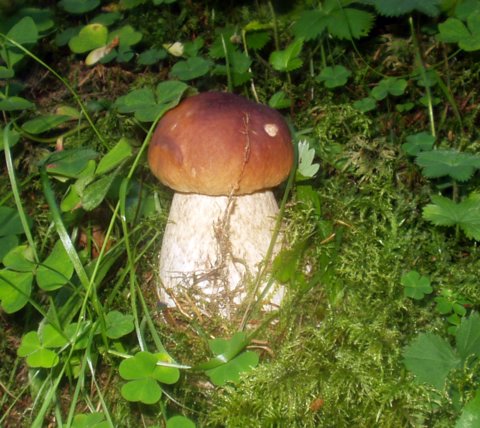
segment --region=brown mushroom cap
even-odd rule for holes
[[[149,146],[148,161],[153,174],[166,185],[179,192],[212,195],[246,194],[273,187],[281,183],[289,174],[293,161],[293,149],[290,132],[282,116],[275,110],[230,93],[206,92],[186,99],[176,107],[165,114],[158,124]]]

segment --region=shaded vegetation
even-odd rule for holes
[[[178,0],[121,0],[106,4],[95,1],[0,2],[0,151],[3,156],[0,179],[0,426],[89,426],[324,427],[476,427],[480,418],[479,253],[480,225],[478,103],[480,2],[476,0],[439,1],[335,0],[300,2],[194,2]],[[283,220],[286,246],[269,273],[288,288],[287,298],[278,312],[240,314],[238,319],[189,315],[157,304],[157,257],[172,192],[158,185],[146,167],[145,150],[158,118],[188,95],[209,90],[233,91],[271,106],[284,114],[292,129],[299,162],[290,183],[275,191],[279,201],[287,195]]]

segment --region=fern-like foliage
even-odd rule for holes
[[[332,36],[337,38],[350,40],[359,38],[368,35],[373,25],[374,19],[374,15],[366,11],[351,7],[346,7],[350,2],[334,0],[326,0],[321,10],[312,10],[304,11],[296,22],[293,27],[293,32],[296,37],[301,37],[306,40],[310,40],[319,37],[326,31]]]

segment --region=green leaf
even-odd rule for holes
[[[35,105],[31,102],[21,97],[14,96],[6,98],[0,100],[0,111],[10,111],[27,110],[35,108]]]
[[[422,276],[416,271],[410,271],[402,276],[401,283],[404,287],[404,293],[405,297],[409,297],[418,300],[422,299],[426,294],[430,294],[433,290],[430,284],[430,281],[428,277]]]
[[[354,108],[364,113],[372,110],[376,108],[376,100],[370,97],[366,97],[361,99],[354,102],[353,105]]]
[[[119,141],[100,161],[96,170],[97,175],[103,174],[110,171],[120,165],[121,163],[132,155],[132,148],[127,139],[122,137]]]
[[[423,168],[422,172],[425,177],[432,178],[437,178],[445,176],[449,176],[455,180],[463,182],[469,180],[477,169],[480,169],[480,156],[473,154],[451,150],[433,150],[417,153],[416,163]]]
[[[117,339],[128,334],[134,330],[133,316],[129,314],[123,314],[118,311],[110,311],[106,316],[106,336],[113,339]]]
[[[478,428],[480,425],[480,390],[477,389],[476,393],[474,398],[465,405],[460,416],[456,423],[455,428]]]
[[[22,129],[27,133],[37,135],[51,130],[68,121],[72,119],[70,116],[60,115],[44,115],[33,119],[26,122],[22,125]]]
[[[453,4],[454,10],[454,15],[461,20],[466,21],[469,16],[480,9],[480,4],[479,0],[464,0],[460,2],[455,1],[456,4]]]
[[[71,38],[68,44],[73,53],[84,53],[103,46],[107,44],[108,34],[108,28],[100,24],[90,24],[85,26],[80,30],[79,34]]]
[[[114,31],[109,34],[107,43],[112,42],[117,36],[119,40],[119,47],[129,47],[134,45],[140,42],[142,38],[142,33],[136,31],[131,25],[126,25]]]
[[[333,88],[337,87],[344,86],[351,74],[351,71],[340,65],[337,65],[333,67],[325,67],[316,79],[318,81],[323,83],[328,88]]]
[[[118,11],[114,11],[116,12],[111,12],[101,13],[95,16],[89,23],[98,23],[108,27],[109,26],[120,20],[124,16]]]
[[[342,6],[341,2],[334,0],[327,0],[321,10],[308,10],[301,13],[297,22],[293,25],[292,30],[295,36],[307,40],[315,39],[327,30],[334,37],[341,39],[357,39],[368,34],[373,25],[374,17],[371,13],[358,9]]]
[[[309,146],[307,140],[298,142],[298,165],[297,172],[304,178],[313,178],[318,171],[320,167],[319,163],[314,163],[315,150]]]
[[[68,343],[68,339],[65,337],[56,329],[50,324],[45,324],[39,333],[39,337],[42,344],[45,348],[58,348],[62,347]]]
[[[31,292],[33,278],[33,274],[30,272],[19,272],[3,269],[5,270],[0,270],[0,296],[1,306],[6,313],[10,314],[18,311],[24,307],[28,302]]]
[[[144,378],[142,379],[134,380],[129,382],[122,386],[121,391],[122,396],[127,400],[133,402],[141,402],[145,404],[153,404],[159,401],[162,394],[162,390],[158,383],[154,380],[150,378]]]
[[[111,426],[109,422],[105,420],[105,415],[101,412],[94,412],[89,414],[78,414],[74,416],[73,421],[71,428],[108,428]]]
[[[166,58],[167,54],[166,50],[162,49],[152,48],[143,52],[139,55],[137,60],[138,64],[143,65],[152,65],[157,63],[161,60]]]
[[[120,113],[133,113],[140,110],[149,109],[154,108],[156,104],[154,93],[150,88],[142,88],[140,89],[136,89],[130,92],[126,95],[120,97],[115,101],[115,105]]]
[[[209,341],[209,347],[215,355],[223,360],[223,364],[218,365],[211,369],[204,371],[215,385],[222,386],[229,382],[235,383],[239,381],[241,372],[249,371],[258,364],[259,358],[255,352],[247,351],[240,354],[234,358],[230,359],[222,357],[229,354],[233,350],[238,349],[239,345],[244,345],[246,338],[246,334],[242,332],[238,332],[228,340],[218,338]]]
[[[34,331],[32,331],[23,336],[20,346],[17,351],[17,355],[21,357],[26,357],[27,364],[31,367],[51,368],[57,365],[59,361],[58,355],[53,351],[45,348],[41,342],[38,333]]]
[[[17,210],[6,206],[0,206],[0,236],[23,234],[24,230]],[[30,226],[33,224],[32,220],[30,217],[26,217]]]
[[[436,138],[429,133],[425,132],[421,132],[419,133],[406,136],[406,143],[402,144],[402,148],[405,153],[412,156],[415,156],[424,151],[431,151],[435,142]]]
[[[467,237],[476,240],[480,240],[480,194],[473,193],[460,203],[456,203],[450,199],[440,196],[432,196],[432,200],[433,204],[428,204],[423,210],[423,218],[438,226],[453,226],[458,225],[464,232]]]
[[[340,39],[344,39],[349,40],[354,39],[358,39],[367,35],[370,31],[373,25],[374,19],[374,15],[366,11],[352,8],[339,8],[331,12],[328,21],[328,30],[331,35]],[[334,0],[338,4],[338,0]]]
[[[401,79],[394,77],[388,77],[383,79],[378,83],[376,87],[372,89],[371,93],[372,97],[378,101],[382,100],[388,96],[388,95],[397,96],[403,95],[407,86],[407,82],[405,79]]]
[[[328,22],[327,16],[323,11],[317,10],[304,10],[300,15],[298,20],[294,24],[292,28],[293,33],[296,38],[302,38],[308,41],[316,38],[322,34],[326,30]]]
[[[53,367],[57,365],[59,361],[59,357],[54,351],[47,349],[43,348],[39,348],[39,349],[32,353],[27,356],[26,361],[29,366],[35,368],[49,368]]]
[[[82,172],[88,165],[89,161],[98,158],[98,153],[91,149],[68,149],[52,153],[44,161],[47,166],[47,172],[52,175],[70,178],[78,178]]]
[[[0,66],[0,79],[9,79],[15,76],[15,72],[12,68],[8,68],[4,66]]]
[[[24,47],[28,47],[31,45],[36,43],[39,37],[37,28],[32,18],[27,16],[23,18],[12,27],[7,34],[8,37]],[[20,50],[16,47],[10,44],[7,44],[8,47],[6,51],[2,51],[1,55],[8,66],[12,67],[17,63],[25,56],[24,52]]]
[[[271,33],[267,31],[250,31],[246,33],[246,43],[248,48],[254,51],[261,50],[270,41],[271,37]]]
[[[114,171],[114,172],[103,176],[92,183],[85,187],[81,199],[81,206],[87,211],[91,211],[99,206],[105,198],[109,190],[115,179],[118,175],[120,171]]]
[[[250,351],[245,351],[230,361],[216,368],[206,371],[207,376],[208,376],[214,385],[223,386],[228,382],[237,383],[240,379],[240,375],[242,372],[246,372],[257,366],[259,361],[259,357],[257,353]]]
[[[279,91],[272,95],[272,96],[268,102],[268,104],[271,108],[278,109],[282,109],[290,107],[291,103],[291,99],[288,96],[284,91]]]
[[[469,356],[474,355],[478,358],[480,358],[480,317],[478,313],[474,312],[467,318],[463,318],[456,332],[456,346],[459,354],[463,360],[467,359]]]
[[[152,377],[158,381],[167,384],[173,384],[177,382],[180,377],[180,373],[179,369],[175,367],[171,367],[157,364],[153,372]],[[168,354],[164,353],[159,353],[155,354],[158,362],[169,363],[173,363],[172,358]]]
[[[35,269],[34,258],[32,248],[25,244],[16,247],[7,253],[3,259],[3,264],[10,269],[23,272],[31,272]]]
[[[441,0],[401,0],[403,1],[395,0],[374,0],[373,2],[379,14],[386,16],[399,16],[413,13],[411,12],[417,11],[432,17],[438,16],[440,12]]]
[[[188,89],[188,85],[183,82],[177,81],[165,81],[158,84],[154,94],[151,89],[145,88],[135,90],[124,96],[118,98],[115,103],[116,108],[122,113],[134,113],[137,120],[141,121],[150,122],[154,121],[157,117],[178,104],[184,92]]]
[[[209,72],[213,62],[200,57],[191,57],[186,60],[177,62],[171,69],[170,73],[170,77],[178,78],[178,79],[186,81],[194,79],[203,76]]]
[[[437,335],[430,333],[421,333],[403,351],[404,363],[407,368],[415,375],[418,382],[428,384],[441,391],[444,387],[448,375],[451,370],[460,366],[461,360],[449,344],[444,339]]]
[[[9,252],[18,245],[19,241],[18,242],[18,237],[15,235],[7,235],[5,236],[0,236],[0,261],[2,261],[6,254]]]
[[[66,11],[73,14],[84,14],[93,10],[100,5],[100,0],[62,0],[57,3],[61,7]]]
[[[196,427],[195,423],[188,418],[180,415],[176,415],[168,419],[166,423],[166,428],[194,428]]]
[[[303,47],[303,39],[300,38],[290,44],[285,50],[281,50],[272,52],[270,56],[269,61],[273,68],[278,71],[288,72],[299,68],[302,66],[303,62],[299,57]]]
[[[476,10],[467,16],[467,26],[460,20],[456,18],[449,18],[443,23],[439,24],[439,34],[438,39],[447,43],[458,43],[460,48],[466,51],[475,51],[480,49],[480,10]]]
[[[148,377],[151,377],[155,369],[158,358],[154,354],[147,352],[141,351],[143,352],[138,352],[135,356],[122,361],[119,366],[119,372],[121,377],[127,380],[131,380],[140,379]]]
[[[54,246],[50,254],[37,269],[36,279],[39,287],[46,291],[52,291],[57,289],[66,284],[73,274],[74,268],[67,253],[64,248],[62,243],[59,239]]]

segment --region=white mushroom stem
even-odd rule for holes
[[[255,279],[262,268],[272,237],[278,211],[278,205],[271,191],[265,191],[243,196],[209,196],[194,194],[175,193],[164,235],[160,258],[160,276],[165,294],[161,294],[161,299],[169,306],[187,304],[194,305],[196,309],[207,314],[218,313],[228,318],[245,300],[254,287]],[[277,286],[266,296],[265,303],[279,305],[283,296],[283,289]],[[277,239],[272,255],[279,253],[281,239]]]

